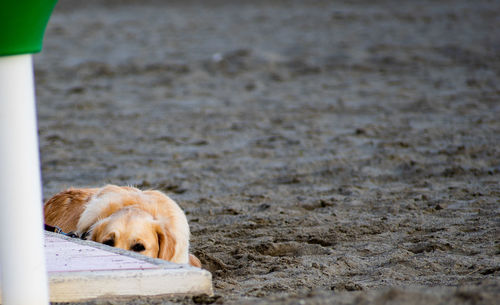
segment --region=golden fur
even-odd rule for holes
[[[189,227],[184,213],[174,201],[161,192],[152,190],[142,191],[133,187],[122,187],[114,185],[108,185],[102,188],[89,188],[69,189],[59,193],[48,200],[44,205],[45,223],[52,226],[58,226],[65,232],[74,232],[81,236],[86,233],[88,239],[120,248],[134,251],[151,257],[164,259],[172,262],[185,264],[189,263],[194,266],[201,267],[200,261],[194,256],[189,254]]]

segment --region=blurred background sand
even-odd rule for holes
[[[192,249],[212,273],[216,297],[101,299],[87,304],[253,303],[320,304],[404,303],[409,304],[497,304],[500,292],[500,3],[495,1],[60,1],[47,28],[43,52],[35,57],[39,127],[45,199],[68,186],[98,186],[109,183],[161,189],[173,197],[187,213],[192,231]]]

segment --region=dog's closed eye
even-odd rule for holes
[[[144,245],[140,243],[138,243],[134,244],[131,248],[131,250],[137,252],[141,252],[145,250],[145,249]]]

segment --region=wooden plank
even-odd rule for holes
[[[97,243],[75,239],[53,233],[45,232],[45,251],[49,278],[50,296],[51,302],[67,302],[80,301],[107,296],[162,295],[189,295],[204,294],[213,295],[211,275],[208,271],[186,265],[175,264],[162,260],[149,258],[132,252],[110,247]]]
[[[49,260],[47,265],[49,277],[51,273],[62,272],[94,271],[130,270],[135,270],[158,269],[158,266],[142,262],[129,258],[118,256],[108,256],[104,257],[88,257],[90,258],[80,257],[69,260],[66,258],[63,260]]]
[[[80,301],[102,297],[117,296],[128,296],[141,295],[145,296],[164,295],[195,295],[204,294],[213,295],[210,272],[190,267],[189,268],[169,269],[159,269],[143,271],[135,270],[117,271],[89,272],[53,274],[50,281],[50,298],[52,302],[69,302]]]
[[[52,236],[47,236],[45,243],[45,249],[48,274],[55,272],[101,271],[108,270],[131,270],[135,269],[142,270],[159,268],[156,265],[131,257],[121,255],[101,249],[73,242],[70,240],[63,239]]]

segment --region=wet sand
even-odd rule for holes
[[[500,9],[499,1],[320,1],[65,1],[59,3],[47,29],[43,52],[35,57],[40,141],[45,199],[68,186],[99,186],[108,183],[161,189],[174,198],[187,213],[192,232],[192,250],[213,275],[215,297],[100,299],[86,304],[168,304],[172,303],[265,304],[496,304],[500,298]]]

